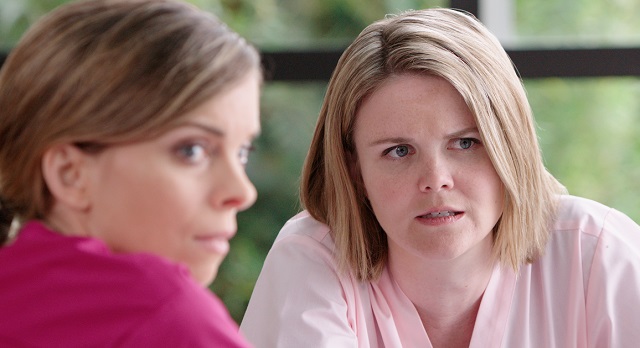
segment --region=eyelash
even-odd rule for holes
[[[201,156],[211,157],[215,150],[212,149],[204,143],[195,141],[191,141],[189,142],[185,142],[177,145],[174,151],[178,157],[182,160],[187,163],[197,163],[200,159],[192,159],[195,155],[193,150],[197,147],[202,149]]]
[[[410,145],[403,144],[399,144],[386,149],[382,152],[383,157],[390,157],[395,160],[403,158],[415,152]],[[468,137],[463,138],[458,138],[453,140],[453,144],[458,144],[463,141],[469,141],[472,143],[466,148],[461,147],[463,146],[458,147],[454,147],[455,149],[464,150],[472,150],[475,145],[480,145],[481,141],[479,139]],[[402,147],[407,148],[407,153],[403,156],[395,156],[389,155],[395,150]]]
[[[480,145],[481,143],[481,141],[479,139],[468,137],[464,138],[461,138],[455,139],[454,143],[458,143],[458,144],[462,141],[471,141],[472,143],[469,147],[465,148],[460,147],[459,149],[464,150],[468,150],[473,148],[475,144],[476,145]]]
[[[241,147],[240,151],[238,155],[241,163],[245,167],[248,163],[249,157],[255,150],[255,146],[251,144],[249,144]]]
[[[395,160],[403,158],[407,156],[408,155],[413,153],[412,149],[410,145],[403,144],[399,144],[392,147],[388,148],[383,151],[382,155],[386,157],[386,156],[390,157]],[[408,148],[407,149],[407,154],[403,156],[391,156],[390,153],[395,150],[402,147]]]
[[[216,149],[212,146],[206,143],[195,141],[191,142],[186,142],[179,145],[174,150],[178,157],[187,163],[195,164],[199,162],[201,158],[193,159],[192,160],[192,156],[196,156],[194,153],[193,149],[197,147],[202,149],[201,156],[205,156],[209,158],[213,157],[216,153]],[[238,158],[240,162],[243,166],[246,166],[248,162],[250,154],[255,151],[255,147],[251,144],[249,144],[241,147],[238,153]],[[191,154],[186,153],[191,151]]]

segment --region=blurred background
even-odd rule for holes
[[[298,195],[299,176],[322,100],[329,75],[339,54],[365,26],[389,13],[429,7],[462,7],[478,16],[501,41],[513,57],[522,76],[539,128],[539,134],[547,167],[573,194],[594,199],[620,210],[640,223],[640,72],[640,58],[630,61],[640,51],[640,0],[481,0],[477,1],[395,0],[187,0],[216,14],[264,52],[268,76],[262,95],[263,132],[247,169],[259,192],[259,199],[253,207],[239,216],[239,232],[232,242],[232,249],[211,289],[222,298],[236,321],[240,322],[265,257],[280,228],[286,220],[300,210]],[[0,0],[0,52],[7,54],[30,24],[66,0]],[[536,65],[545,71],[533,71],[529,68]]]

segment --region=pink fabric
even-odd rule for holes
[[[111,253],[103,243],[94,239],[63,236],[47,229],[39,222],[30,222],[24,227],[15,243],[0,249],[0,347],[245,347],[249,345],[237,331],[237,327],[219,299],[192,279],[186,268],[150,255],[123,255]]]
[[[640,315],[640,227],[625,215],[593,201],[564,195],[546,253],[533,264],[523,266],[517,277],[511,269],[496,266],[482,300],[471,341],[470,347],[630,347],[640,342],[640,331],[637,326]],[[267,258],[241,325],[241,330],[256,347],[432,347],[413,305],[386,270],[378,281],[361,283],[352,278],[338,275],[332,256],[334,246],[328,228],[309,217],[305,212],[293,218],[284,226]]]

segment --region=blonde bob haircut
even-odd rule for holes
[[[46,217],[52,205],[52,197],[44,182],[40,168],[42,157],[47,149],[58,144],[72,143],[87,151],[99,151],[110,144],[149,139],[159,135],[175,126],[184,114],[231,87],[252,71],[260,71],[260,58],[256,49],[212,15],[184,2],[169,0],[84,0],[63,5],[42,18],[30,28],[9,55],[0,72],[0,221],[0,243],[6,242],[9,226],[14,222]]]
[[[330,226],[335,242],[337,260],[341,271],[351,271],[359,280],[372,280],[378,277],[386,262],[388,249],[386,236],[378,222],[364,194],[353,141],[355,117],[361,102],[391,76],[399,74],[425,74],[439,76],[451,83],[464,99],[474,117],[489,156],[505,188],[503,214],[494,228],[494,257],[502,263],[516,270],[524,263],[533,261],[543,250],[549,235],[548,229],[556,208],[557,194],[565,192],[563,187],[548,173],[543,164],[531,110],[523,87],[510,59],[495,37],[475,18],[465,13],[448,9],[429,9],[406,12],[380,20],[366,27],[342,55],[331,78],[304,166],[301,181],[301,201],[312,217]]]

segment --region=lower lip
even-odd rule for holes
[[[196,241],[201,245],[208,251],[217,254],[225,255],[230,251],[230,246],[228,240],[224,238],[197,238]]]
[[[450,224],[455,222],[459,220],[463,217],[464,213],[458,213],[452,216],[434,217],[429,218],[423,217],[416,217],[417,221],[424,225],[433,226],[440,226]]]

